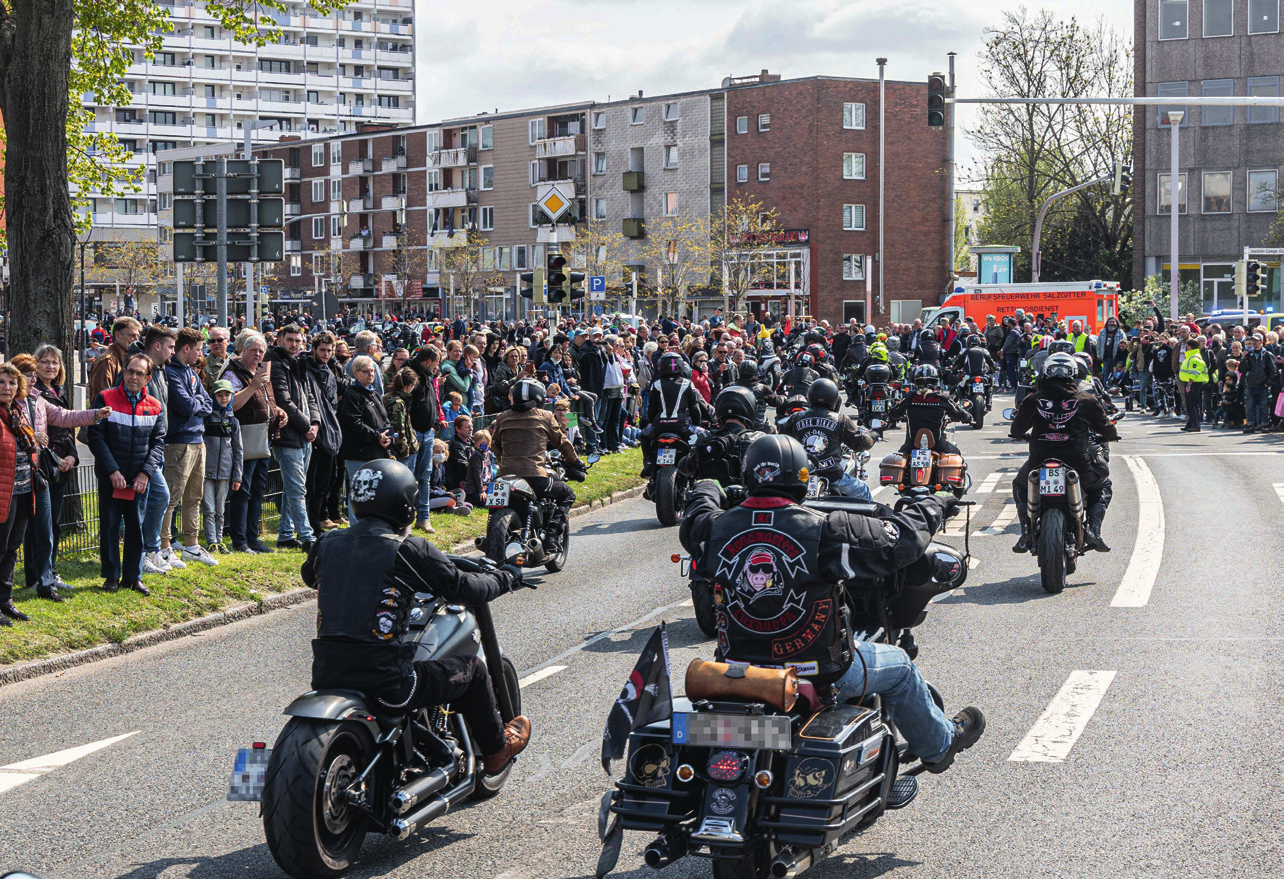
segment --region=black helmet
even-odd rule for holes
[[[412,471],[403,464],[392,459],[376,459],[360,465],[353,475],[350,484],[349,497],[354,513],[358,519],[371,518],[381,519],[397,530],[403,530],[413,522],[416,514],[418,494],[418,483]]]
[[[839,389],[836,383],[829,379],[822,378],[815,381],[808,387],[807,398],[811,406],[823,408],[832,411],[837,411],[840,407],[840,396]]]
[[[1079,365],[1071,355],[1059,352],[1049,356],[1043,366],[1042,375],[1045,380],[1052,381],[1065,381],[1074,382],[1077,377]]]
[[[872,384],[885,384],[890,382],[892,378],[892,371],[890,367],[884,363],[874,363],[867,367],[864,373],[865,380]]]
[[[912,380],[914,384],[924,386],[938,386],[940,380],[938,371],[936,367],[929,364],[923,364],[914,369],[912,375]]]
[[[755,384],[758,379],[758,364],[753,359],[747,359],[742,361],[738,368],[738,381],[747,384]]]
[[[971,334],[967,340],[967,347],[970,348],[980,347],[982,344],[981,336],[977,334]]]
[[[919,336],[920,342],[935,341],[935,334],[929,329],[926,328],[920,331]]]
[[[805,350],[799,354],[796,360],[796,365],[804,367],[812,367],[814,360],[810,352]]]
[[[528,411],[542,404],[546,398],[546,389],[543,384],[533,379],[526,378],[520,381],[513,386],[510,393],[513,409],[520,412]]]
[[[661,377],[674,378],[679,378],[685,376],[685,364],[681,355],[671,352],[663,355],[659,358],[658,365],[658,372]]]
[[[805,498],[807,489],[809,458],[801,443],[793,437],[781,434],[768,434],[755,439],[746,450],[742,464],[742,472],[745,484],[751,495],[776,495],[789,497],[800,503]]]
[[[752,391],[740,386],[734,385],[722,390],[717,396],[715,402],[715,415],[719,422],[724,424],[730,418],[739,419],[747,426],[752,426],[756,419],[756,398]]]
[[[1056,339],[1049,344],[1048,349],[1050,355],[1059,353],[1072,354],[1074,350],[1073,344],[1067,340],[1063,339]]]

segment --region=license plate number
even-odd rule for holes
[[[505,482],[495,482],[490,484],[488,491],[488,507],[504,507],[508,505],[510,496],[510,485]]]
[[[237,801],[261,801],[267,767],[270,759],[271,749],[261,748],[238,749],[231,778],[228,800]]]
[[[806,496],[809,498],[819,498],[821,489],[821,479],[815,475],[809,476]]]
[[[931,454],[930,450],[924,449],[914,449],[911,455],[911,467],[917,469],[929,468],[931,465]]]
[[[1064,468],[1053,467],[1051,468],[1041,468],[1040,475],[1040,494],[1048,496],[1063,496],[1066,492],[1066,472]]]
[[[973,394],[984,394],[984,382],[980,381],[976,381],[973,386]]]
[[[877,412],[884,412],[886,408],[886,400],[877,399],[872,401],[872,411]]]
[[[657,463],[662,466],[672,465],[676,463],[677,449],[663,449],[659,450],[657,458]]]
[[[752,750],[788,750],[791,744],[790,719],[781,715],[755,716],[701,712],[697,713],[675,713],[672,718],[672,740],[675,745],[688,745],[698,747],[721,747]]]

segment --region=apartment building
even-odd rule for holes
[[[320,16],[304,2],[291,0],[285,13],[264,9],[282,31],[278,43],[260,47],[236,42],[207,11],[203,0],[157,0],[170,14],[176,28],[163,37],[162,49],[149,61],[138,49],[123,79],[135,97],[128,107],[98,106],[90,93],[82,99],[94,112],[93,130],[114,132],[131,157],[130,166],[144,169],[143,191],[110,197],[88,192],[100,240],[129,240],[155,236],[159,209],[156,152],[221,143],[243,143],[247,124],[254,143],[278,142],[283,133],[296,132],[311,135],[343,134],[371,121],[406,126],[414,120],[414,0],[355,0],[333,15]]]
[[[1177,199],[1179,222],[1179,270],[1182,282],[1199,281],[1206,310],[1237,308],[1232,267],[1245,246],[1262,244],[1278,212],[1280,187],[1284,182],[1284,132],[1278,107],[1174,107],[1186,111],[1178,129],[1179,151]],[[1135,0],[1135,78],[1137,95],[1165,97],[1196,96],[1279,96],[1284,67],[1284,44],[1280,31],[1280,0]],[[1134,113],[1134,245],[1133,286],[1139,288],[1150,275],[1168,277],[1170,262],[1171,136],[1166,107],[1146,107]],[[1267,263],[1265,292],[1248,303],[1250,310],[1284,309],[1279,262]]]

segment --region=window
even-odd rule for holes
[[[325,162],[325,148],[323,144],[313,144],[311,154],[311,167],[321,167]]]
[[[764,182],[770,180],[771,170],[770,163],[760,163],[758,166],[758,180]]]
[[[177,125],[177,116],[175,112],[171,111],[149,111],[148,115],[150,123],[158,125]]]
[[[293,254],[289,256],[289,275],[295,277],[302,275],[302,260],[300,254]]]
[[[209,128],[213,128],[217,127],[216,114],[204,114],[205,127]]]
[[[864,255],[856,254],[845,254],[843,257],[843,280],[850,281],[861,281],[865,280],[865,259]]]
[[[481,183],[480,188],[483,190],[490,190],[494,188],[494,167],[488,165],[481,168]]]
[[[1228,213],[1232,212],[1231,187],[1232,174],[1228,171],[1205,171],[1202,175],[1202,181],[1203,213]]]
[[[530,185],[534,186],[539,183],[541,178],[539,161],[532,161],[530,164]]]
[[[204,88],[204,94],[207,99],[212,99],[217,97],[217,93],[216,86],[210,85],[206,85]]]
[[[138,201],[133,199],[121,199],[119,198],[115,200],[115,212],[123,214],[137,214],[141,213]]]
[[[1189,93],[1187,82],[1159,82],[1156,87],[1156,97],[1186,97]],[[1169,127],[1167,114],[1171,111],[1184,111],[1185,115],[1179,127],[1185,128],[1189,126],[1191,114],[1190,109],[1184,105],[1160,105],[1158,109],[1158,127],[1163,128]]]
[[[678,193],[665,193],[665,216],[675,216],[678,212]]]
[[[592,125],[594,129],[604,129],[606,126],[606,114],[603,112],[594,112],[592,116]]]
[[[749,126],[748,116],[738,116],[736,119],[736,134],[748,134]]]
[[[1176,39],[1186,39],[1188,35],[1188,0],[1159,0],[1159,40]]]
[[[499,246],[494,249],[494,259],[497,270],[502,271],[507,271],[511,270],[511,249],[506,246]]]
[[[291,62],[286,60],[259,59],[259,71],[271,73],[282,73],[286,74],[291,73]]]
[[[216,29],[212,26],[204,26],[203,30],[204,32],[204,37],[207,39],[216,39]]]
[[[542,118],[529,120],[529,143],[533,145],[537,141],[542,140],[546,138],[546,120]]]
[[[321,217],[314,217],[312,221],[312,235],[313,239],[318,240],[325,238],[325,218]]]
[[[339,142],[333,142],[330,146],[330,164],[335,165],[341,164],[342,160],[342,144]],[[320,162],[313,163],[319,165]]]
[[[770,114],[758,114],[758,131],[762,132],[769,131],[771,122]]]
[[[843,105],[843,128],[848,129],[865,129],[865,115],[866,105],[863,103],[855,103],[845,102]]]
[[[596,152],[593,156],[593,174],[604,174],[606,171],[606,152]]]
[[[172,150],[177,148],[177,141],[158,140],[154,140],[149,143],[149,150],[154,154],[160,151]]]
[[[665,103],[663,106],[663,119],[666,121],[676,121],[678,118],[678,108],[676,103]]]
[[[1275,212],[1278,208],[1279,199],[1278,186],[1278,170],[1250,170],[1247,174],[1247,199],[1249,212]]]
[[[342,178],[330,178],[330,201],[342,201]]]
[[[530,203],[530,227],[534,228],[538,226],[543,222],[544,218],[543,212],[536,203]]]
[[[667,145],[663,147],[664,167],[671,169],[678,167],[678,147],[675,145]]]
[[[528,250],[526,245],[518,245],[513,248],[513,253],[514,269],[520,270],[528,268],[528,262],[527,258]]]
[[[642,125],[645,121],[645,107],[632,107],[630,115],[632,125]]]
[[[1233,0],[1203,0],[1203,37],[1210,37],[1229,36],[1233,34]]]
[[[320,103],[319,92],[312,90],[308,90],[306,96],[306,101],[309,103]]]
[[[377,67],[377,77],[382,80],[395,80],[399,79],[397,68],[381,67]]]
[[[1256,34],[1277,33],[1279,29],[1279,0],[1248,0],[1248,34]]]
[[[341,216],[333,215],[331,218],[331,237],[339,237],[342,235],[343,227],[343,220]]]
[[[1248,77],[1247,82],[1247,92],[1249,96],[1279,97],[1279,76],[1265,76],[1263,77]],[[1247,120],[1249,124],[1267,124],[1279,122],[1279,106],[1249,106]]]
[[[172,96],[176,94],[176,84],[172,82],[149,82],[149,89],[151,94],[156,95]]]
[[[844,179],[852,179],[861,180],[865,179],[865,154],[861,153],[844,153],[843,166],[843,175]]]
[[[1205,105],[1200,108],[1201,114],[1201,124],[1206,127],[1232,125],[1234,120],[1234,106],[1217,106]],[[1208,80],[1202,82],[1202,95],[1208,97],[1233,95],[1233,80],[1229,79],[1222,80]]]
[[[439,191],[441,187],[440,180],[440,171],[436,170],[431,170],[427,172],[426,181],[427,192],[432,192]]]
[[[493,125],[483,125],[480,130],[480,150],[493,150]]]
[[[593,198],[593,219],[598,220],[603,220],[607,218],[606,207],[606,198]]]
[[[491,206],[484,206],[480,208],[480,231],[491,231],[494,227],[494,208]]]
[[[378,98],[378,106],[385,108],[399,108],[399,96],[379,95]]]
[[[321,202],[325,200],[325,179],[313,179],[311,187],[312,202]]]
[[[162,66],[176,66],[176,57],[174,52],[160,52],[155,55],[153,63]]]
[[[1171,200],[1171,174],[1158,174],[1158,197],[1157,214],[1162,215],[1169,215]],[[1187,211],[1187,176],[1184,172],[1178,175],[1178,213],[1184,215]]]
[[[843,229],[849,231],[865,231],[865,206],[860,204],[845,204],[843,207]]]
[[[737,165],[736,172],[736,181],[739,183],[747,183],[749,176],[749,166],[746,164]]]
[[[315,276],[321,276],[323,271],[322,264],[322,253],[312,253],[312,274]]]
[[[204,65],[206,69],[216,69],[216,60],[215,56],[210,55],[206,55],[204,58]]]

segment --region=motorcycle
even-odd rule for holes
[[[486,534],[475,539],[474,545],[496,564],[513,564],[521,568],[544,567],[549,573],[556,573],[564,569],[569,553],[569,523],[563,528],[560,550],[551,552],[547,525],[556,509],[556,503],[548,498],[540,498],[524,478],[513,476],[499,476],[487,486],[486,504],[490,511]],[[546,468],[551,476],[565,480],[565,469],[560,452],[551,449],[547,454]],[[586,458],[586,469],[597,463],[601,456],[595,453]]]
[[[922,427],[915,436],[908,459],[898,451],[886,455],[880,463],[880,485],[893,487],[903,499],[910,499],[931,494],[936,491],[949,490],[960,498],[970,489],[971,481],[964,458],[959,454],[943,454],[936,451],[932,431]]]
[[[822,695],[794,670],[694,661],[686,672],[686,696],[673,699],[673,716],[631,732],[624,775],[604,797],[598,819],[602,839],[613,814],[623,829],[657,834],[642,856],[648,866],[658,870],[687,855],[711,860],[714,879],[792,879],[834,851],[852,833],[870,828],[888,811],[907,807],[919,793],[918,775],[926,768],[908,751],[879,695],[840,702],[831,694]],[[967,577],[967,558],[951,547],[932,542],[922,558],[888,579],[845,582],[846,601],[860,640],[903,645],[911,629],[922,624],[931,598],[959,587]],[[843,497],[805,502],[820,512],[873,506]],[[939,693],[932,688],[933,699],[943,706]]]
[[[992,385],[989,376],[982,375],[974,376],[963,375],[955,388],[954,393],[956,399],[964,403],[972,415],[972,427],[978,431],[984,427],[985,415],[990,411],[992,403]]]
[[[262,741],[238,752],[229,799],[259,801],[268,848],[278,864],[288,874],[299,879],[341,876],[353,865],[367,833],[383,833],[402,841],[466,800],[488,800],[499,793],[512,771],[512,763],[494,777],[483,774],[478,746],[462,715],[444,705],[404,712],[389,709],[357,690],[323,690],[304,693],[283,710],[289,718],[271,750]],[[485,661],[503,720],[507,722],[521,713],[521,695],[516,669],[499,646],[489,605],[465,608],[419,592],[416,596],[406,640],[414,645],[416,661],[456,655],[477,655]],[[449,556],[459,569],[474,572],[495,570],[486,559]]]
[[[845,473],[862,482],[866,480],[866,466],[871,457],[869,453],[865,451],[854,453],[849,449],[844,448],[843,459],[843,469]],[[839,497],[843,495],[831,494],[829,480],[814,473],[809,474],[806,499],[817,499],[832,496]]]
[[[677,524],[685,507],[689,480],[679,466],[700,434],[700,428],[692,427],[686,436],[680,429],[680,422],[658,421],[659,436],[656,441],[656,463],[655,470],[644,492],[644,497],[655,502],[657,519],[662,525],[669,526]]]

